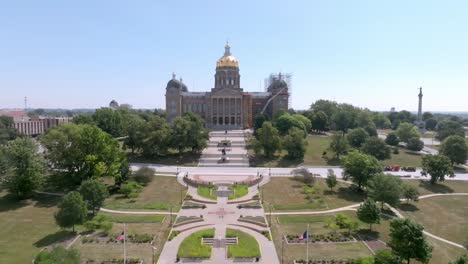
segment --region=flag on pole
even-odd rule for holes
[[[299,240],[302,240],[307,239],[308,235],[308,231],[306,230],[303,234],[299,236]]]
[[[116,239],[117,241],[121,241],[124,240],[125,236],[125,232],[123,231],[119,234],[121,235],[118,235]]]

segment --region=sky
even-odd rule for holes
[[[163,1],[149,0],[127,1],[112,0],[48,1],[2,0],[0,4],[0,108],[23,108],[25,95],[31,108],[95,108],[105,106],[113,99],[137,108],[165,108],[165,88],[173,72],[184,80],[190,91],[208,91],[214,86],[215,61],[223,55],[225,42],[229,40],[232,54],[239,60],[242,88],[246,91],[264,91],[263,81],[271,73],[283,72],[292,74],[291,102],[294,109],[307,109],[317,99],[329,99],[375,110],[404,109],[416,112],[418,88],[422,86],[424,97],[423,109],[434,111],[468,111],[468,1],[311,1],[241,1]]]

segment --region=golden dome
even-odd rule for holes
[[[226,43],[225,48],[225,52],[223,56],[219,59],[218,60],[216,64],[216,67],[239,67],[238,61],[235,57],[231,55],[229,43]]]

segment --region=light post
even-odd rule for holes
[[[154,247],[154,241],[151,242],[152,252],[152,263],[154,264],[155,262],[155,250],[158,248]]]
[[[169,205],[170,211],[170,225],[172,228],[172,209],[173,205],[171,204]]]
[[[284,233],[282,236],[281,251],[281,264],[283,264],[284,248],[284,240],[285,242]]]

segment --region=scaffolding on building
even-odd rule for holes
[[[274,82],[280,80],[284,80],[286,83],[288,87],[288,106],[291,107],[292,103],[291,92],[292,94],[292,78],[293,74],[291,73],[284,73],[280,72],[278,73],[272,73],[268,76],[270,77],[265,78],[264,85],[264,91],[267,91],[268,87]]]

